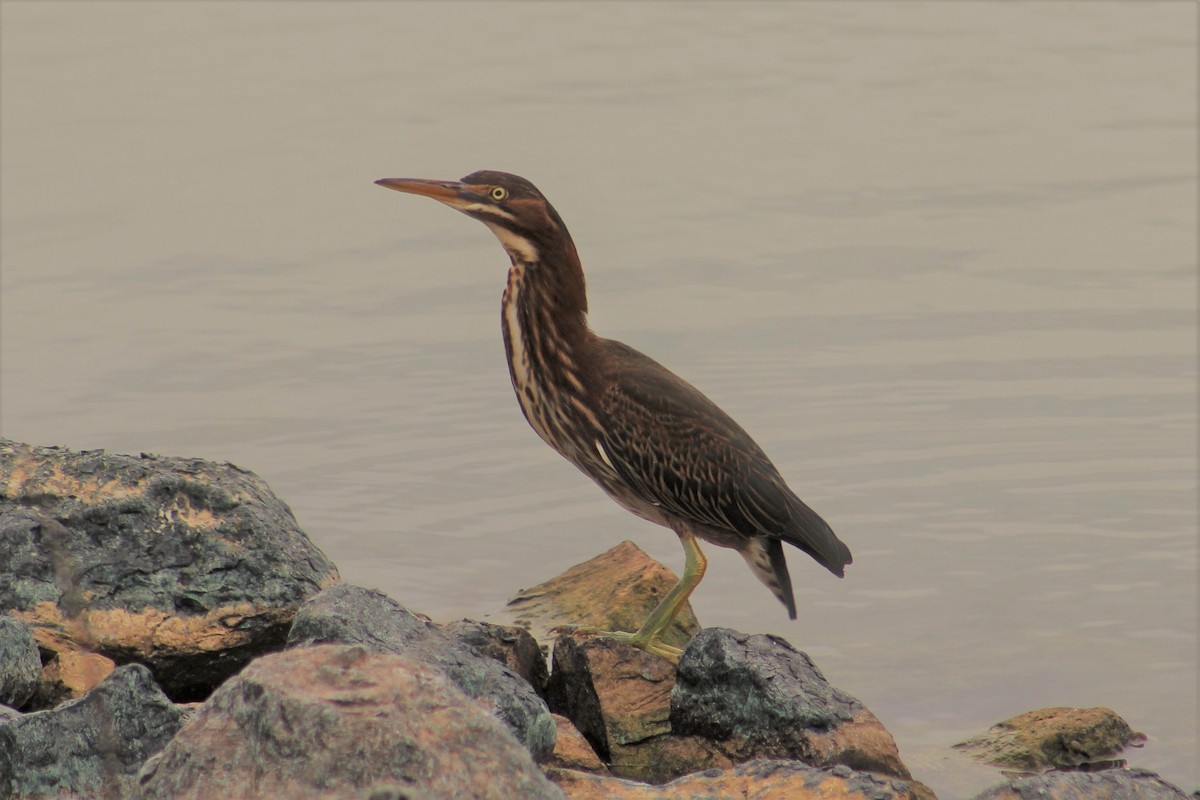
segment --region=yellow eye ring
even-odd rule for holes
[[[497,186],[490,189],[490,197],[495,201],[503,201],[508,195],[508,191],[503,187]]]

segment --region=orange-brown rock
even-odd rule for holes
[[[543,764],[544,768],[558,768],[592,773],[607,774],[608,770],[590,744],[569,719],[558,714],[553,714],[557,732],[555,746],[551,757]]]
[[[733,797],[742,800],[936,800],[932,792],[921,783],[854,771],[846,767],[814,768],[792,761],[751,761],[728,770],[710,771],[684,777],[662,786],[652,786],[619,779],[560,769],[549,769],[547,774],[571,800],[714,800]]]
[[[1144,741],[1145,737],[1137,733],[1114,711],[1103,707],[1085,708],[1051,707],[1028,712],[998,723],[982,734],[961,743],[957,747],[981,762],[1010,769],[1036,772],[1052,768],[1110,759],[1127,746]]]
[[[30,702],[30,707],[42,709],[51,708],[68,699],[81,697],[111,674],[117,666],[112,660],[100,654],[70,647],[61,647],[42,668],[37,688]]]
[[[606,759],[620,748],[669,732],[670,695],[675,683],[675,666],[664,659],[608,638],[574,635],[560,636],[555,645],[553,662],[555,666],[548,689],[551,707],[568,716],[585,735],[597,745],[597,752]]]
[[[168,694],[179,701],[200,698],[257,654],[281,646],[299,603],[337,579],[336,569],[299,529],[290,511],[257,476],[232,466],[193,459],[118,455],[40,447],[0,440],[0,573],[10,578],[0,586],[0,606],[30,625],[40,648],[51,655],[37,696],[43,704],[87,692],[118,663],[145,663]]]
[[[376,651],[362,645],[314,645],[260,657],[217,690],[182,728],[157,759],[148,763],[140,773],[141,800],[235,800],[265,798],[309,800],[356,797],[473,798],[477,800],[560,800],[561,794],[539,771],[529,754],[505,726],[459,690],[438,669],[401,655]]]
[[[577,565],[549,581],[519,592],[493,620],[526,628],[545,647],[554,638],[549,629],[562,625],[590,626],[604,630],[636,631],[678,579],[673,572],[647,555],[631,541],[625,541],[599,556]],[[689,604],[683,610],[663,637],[667,643],[682,647],[699,631],[699,625]]]
[[[708,769],[730,767],[735,763],[713,742],[697,736],[678,736],[671,733],[669,720],[671,692],[675,682],[674,666],[661,658],[610,639],[567,634],[557,639],[554,652],[555,670],[547,692],[551,705],[570,716],[616,776],[649,783],[663,783],[687,774]]]
[[[669,734],[670,695],[675,683],[674,665],[664,659],[607,638],[564,635],[558,638],[554,651],[555,668],[547,689],[547,695],[552,708],[569,717],[617,775],[650,781],[684,773],[647,772],[647,767],[656,768],[661,764],[647,749],[638,747]]]

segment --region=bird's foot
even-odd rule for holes
[[[678,664],[684,650],[661,641],[661,637],[652,633],[641,631],[634,633],[619,631],[609,631],[589,626],[561,625],[552,628],[550,632],[556,634],[581,634],[587,636],[598,636],[612,639],[629,645],[665,659],[674,664]]]

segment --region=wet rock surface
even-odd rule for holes
[[[179,700],[199,699],[256,655],[281,646],[298,604],[338,578],[336,569],[297,526],[291,512],[257,476],[233,466],[196,459],[122,455],[38,447],[0,439],[0,606],[32,626],[39,647],[50,655],[37,697],[43,707],[88,691],[119,663],[145,663],[170,696]]]
[[[996,724],[984,733],[955,746],[980,762],[1007,768],[1033,772],[1109,759],[1131,744],[1140,744],[1146,738],[1136,732],[1115,712],[1103,707],[1087,708],[1051,707],[1028,712]]]
[[[614,631],[637,631],[662,598],[677,582],[678,578],[672,571],[651,558],[631,541],[625,541],[606,552],[570,568],[555,578],[518,593],[492,621],[528,629],[539,643],[548,648],[553,644],[554,636],[549,630],[560,625],[574,625]],[[689,603],[664,634],[664,642],[681,648],[701,629]]]
[[[0,615],[0,705],[20,708],[31,698],[37,688],[42,666],[37,646],[29,626],[13,617]]]
[[[120,798],[133,796],[136,774],[146,760],[167,745],[182,723],[182,714],[154,682],[149,671],[138,664],[119,667],[83,698],[68,702],[52,710],[29,713],[0,725],[0,797],[13,798],[69,797]]]
[[[394,797],[558,800],[563,795],[537,769],[526,750],[501,723],[464,694],[436,668],[414,659],[359,645],[322,645],[292,649],[260,658],[216,691],[139,778],[143,800],[269,798]]]
[[[816,768],[793,761],[757,760],[726,770],[712,770],[682,778],[662,786],[654,786],[567,770],[550,770],[548,775],[573,800],[715,800],[719,798],[743,798],[753,800],[934,800],[932,793],[920,784],[882,776],[856,772],[846,767]]]
[[[791,758],[816,766],[838,764],[907,779],[911,777],[890,734],[861,702],[829,684],[808,656],[777,637],[744,634],[726,629],[704,629],[687,648],[680,662],[671,699],[670,722],[673,733],[698,736],[719,743],[720,749],[736,762],[756,758]]]
[[[478,652],[430,622],[419,617],[382,593],[351,585],[339,584],[324,591],[304,604],[297,614],[287,641],[289,647],[329,643],[362,644],[384,652],[399,653],[439,669],[462,691],[507,724],[538,760],[548,757],[554,748],[555,726],[547,706],[530,685],[503,664]]]
[[[1164,781],[1153,772],[1137,769],[1110,769],[1095,772],[1075,771],[1053,771],[1040,775],[1017,779],[989,789],[977,796],[974,800],[1186,800],[1187,796],[1178,788]]]

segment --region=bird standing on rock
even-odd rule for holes
[[[637,632],[611,632],[580,628],[583,632],[610,636],[677,663],[682,651],[661,638],[703,576],[707,565],[696,538],[740,552],[754,573],[796,617],[795,602],[782,544],[796,546],[840,578],[852,556],[825,521],[794,494],[762,450],[733,419],[693,386],[632,347],[597,335],[588,327],[585,281],[577,250],[560,216],[536,187],[521,177],[497,171],[478,171],[457,181],[388,178],[375,182],[383,187],[435,199],[484,223],[497,237],[511,260],[502,301],[501,323],[511,380],[524,417],[543,440],[592,479],[619,504],[640,517],[672,529],[680,539],[686,558],[684,573]]]

